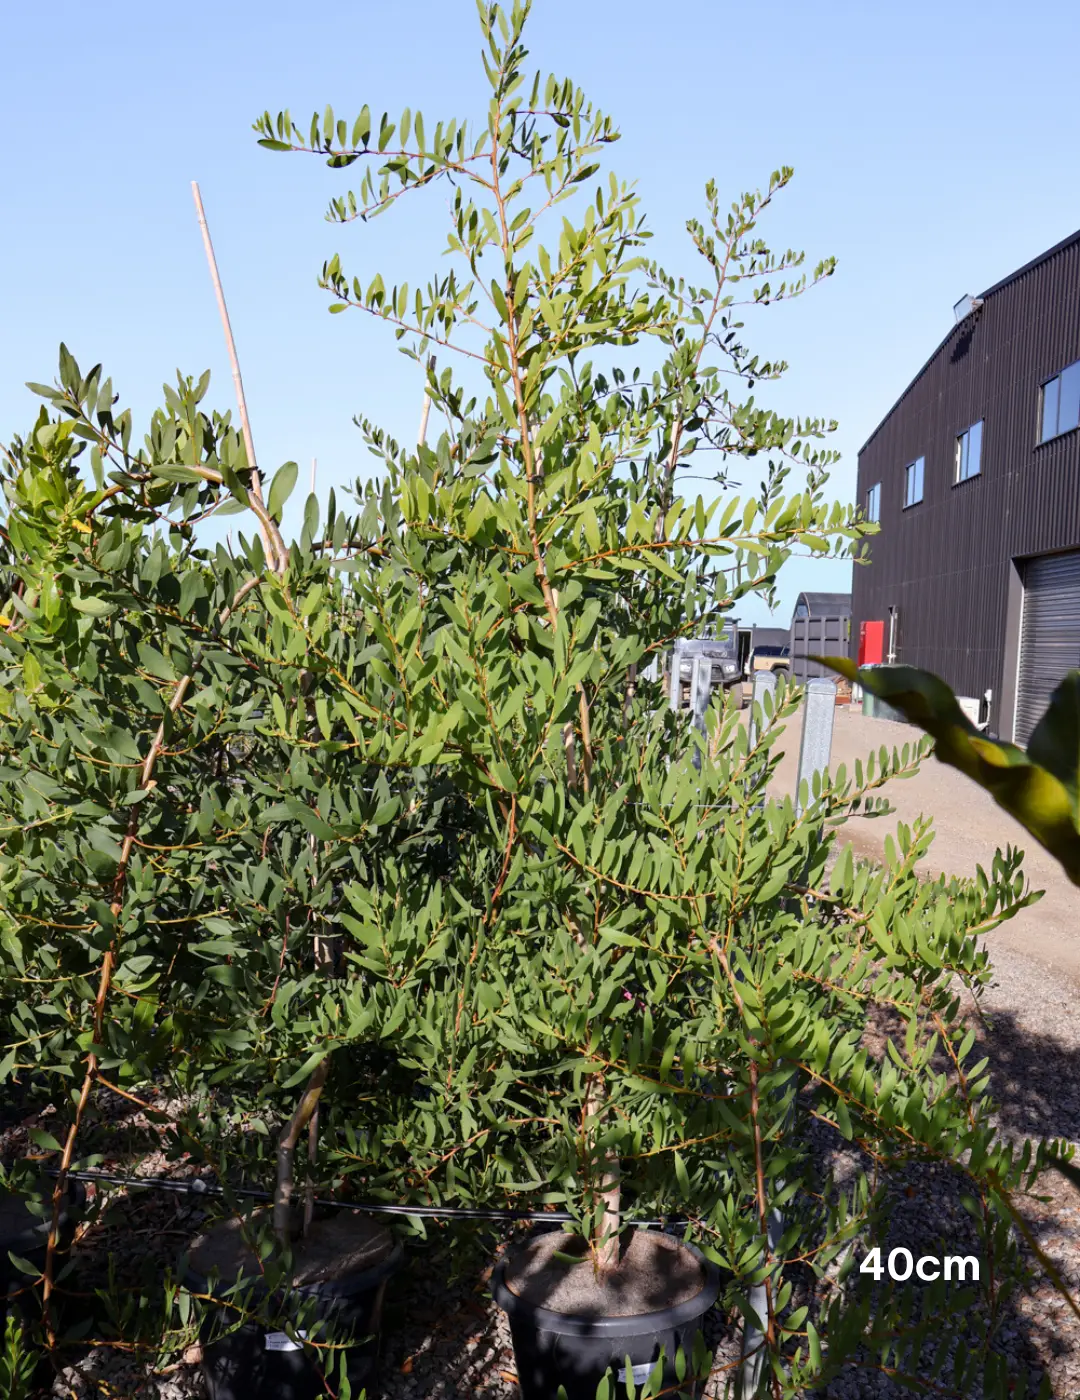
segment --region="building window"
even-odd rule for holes
[[[1067,367],[1056,377],[1042,385],[1041,443],[1080,426],[1080,360]]]
[[[956,438],[956,483],[961,482],[979,474],[981,467],[981,443],[983,424],[980,420]]]
[[[925,461],[924,457],[920,457],[905,467],[904,504],[905,509],[919,503],[923,500],[923,490]]]
[[[866,515],[869,522],[878,522],[880,517],[880,482],[869,488],[866,497]]]

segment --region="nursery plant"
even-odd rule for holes
[[[334,853],[311,845],[317,795],[328,783],[299,748],[276,737],[272,716],[292,692],[266,649],[268,615],[258,598],[268,579],[280,579],[287,553],[275,520],[291,465],[273,482],[266,501],[227,418],[199,408],[209,382],[178,379],[140,446],[132,447],[132,423],[97,366],[85,375],[63,347],[56,386],[36,386],[48,402],[32,431],[8,449],[5,475],[2,739],[3,1077],[20,1083],[27,1105],[55,1116],[31,1134],[37,1151],[58,1163],[51,1236],[40,1287],[50,1348],[59,1342],[52,1299],[66,1272],[58,1237],[68,1169],[97,1163],[110,1144],[102,1117],[103,1093],[147,1109],[146,1152],[162,1147],[217,1163],[234,1184],[256,1145],[284,1120],[278,1208],[287,1207],[296,1137],[317,1101],[323,1068],[293,1117],[297,1064],[332,1024],[327,1006],[286,1015],[293,996],[308,1006],[312,987],[328,977],[320,909],[333,898]],[[344,829],[335,854],[365,867],[396,804],[385,776],[365,786],[350,763]],[[192,533],[201,518],[232,503],[252,511],[262,532],[240,557],[196,549]],[[424,844],[430,804],[410,777],[418,802],[398,833],[399,860],[412,838],[429,864],[438,842]],[[173,1094],[187,1101],[178,1121],[157,1110]],[[185,1309],[169,1340],[182,1349],[189,1315]]]
[[[655,1268],[671,1241],[645,1241],[633,1222],[673,1211],[731,1281],[726,1299],[747,1314],[749,1287],[764,1287],[763,1356],[752,1380],[777,1395],[831,1374],[872,1335],[884,1354],[939,1374],[947,1351],[919,1359],[917,1342],[969,1309],[970,1297],[938,1287],[915,1296],[845,1295],[796,1307],[786,1261],[798,1258],[822,1275],[861,1231],[883,1228],[876,1173],[860,1172],[850,1192],[823,1191],[807,1126],[823,1122],[883,1168],[914,1158],[951,1161],[970,1178],[995,1279],[984,1336],[954,1363],[954,1385],[1002,1394],[1011,1382],[993,1340],[1013,1258],[996,1193],[1033,1182],[1044,1159],[1015,1158],[993,1133],[984,1067],[965,1067],[972,1043],[951,978],[977,991],[990,972],[975,937],[1030,901],[1014,851],[968,882],[918,879],[931,831],[900,829],[878,871],[837,850],[835,827],[885,780],[914,770],[912,751],[818,782],[801,817],[791,800],[763,800],[792,697],[766,716],[753,750],[734,713],[714,710],[700,776],[688,764],[696,740],[663,707],[648,667],[674,639],[754,592],[772,599],[777,571],[793,551],[846,553],[869,531],[853,511],[825,504],[824,421],[783,419],[749,394],[784,370],[745,348],[741,309],[796,295],[833,271],[826,261],[805,279],[800,254],[773,252],[758,223],[791,171],[725,209],[708,184],[705,221],[687,224],[703,285],[673,277],[643,256],[648,234],[631,186],[596,176],[616,129],[571,82],[525,72],[527,5],[480,6],[488,118],[431,122],[417,112],[341,120],[329,109],[302,131],[286,110],[255,123],[262,145],[364,170],[356,189],[331,199],[332,222],[368,221],[438,180],[449,185],[448,271],[417,288],[350,276],[340,255],[321,270],[333,313],[355,310],[387,325],[424,372],[440,436],[412,451],[360,418],[387,483],[360,549],[348,550],[356,599],[384,653],[369,660],[364,692],[387,719],[364,743],[365,762],[436,766],[478,819],[451,874],[420,902],[397,868],[348,893],[355,968],[393,982],[402,939],[430,929],[441,950],[414,1016],[385,1030],[396,1056],[418,1077],[419,1111],[401,1184],[433,1200],[524,1198],[571,1212],[571,1240],[536,1240],[496,1274],[496,1294],[511,1313],[525,1395],[584,1394],[613,1369],[630,1383],[679,1384],[700,1359],[671,1354],[690,1335],[670,1315],[699,1320],[716,1284],[698,1255],[673,1253],[666,1288],[635,1296],[639,1336],[625,1318],[645,1259]],[[899,1016],[904,1038],[875,1059],[861,1038],[883,1007]],[[714,499],[680,495],[680,470],[718,453]],[[386,1155],[344,1129],[350,1153],[385,1167]],[[605,1348],[574,1348],[567,1337],[618,1332]],[[741,499],[732,491],[764,459],[761,484]],[[770,1212],[785,1207],[783,1236],[769,1240]]]
[[[761,1339],[730,1377],[773,1397],[824,1384],[846,1365],[880,1368],[956,1396],[1010,1394],[998,1333],[1019,1276],[1005,1200],[1034,1184],[1051,1150],[1016,1154],[994,1133],[989,1083],[960,1004],[991,975],[977,938],[1032,899],[1012,850],[967,881],[919,876],[931,827],[898,828],[880,868],[856,860],[838,833],[851,811],[882,812],[878,787],[915,769],[921,749],[882,755],[817,781],[800,806],[768,791],[797,692],[765,707],[752,748],[736,712],[716,705],[702,738],[664,706],[653,666],[672,642],[754,594],[774,602],[778,571],[794,553],[847,556],[874,527],[826,497],[829,421],[786,417],[756,399],[785,369],[748,348],[743,319],[832,275],[766,239],[763,222],[792,172],[724,207],[712,182],[687,240],[699,273],[680,279],[646,257],[649,234],[634,189],[599,167],[618,130],[570,81],[526,74],[526,5],[479,7],[487,113],[478,121],[319,116],[302,132],[287,112],[256,122],[261,144],[364,170],[356,191],[333,196],[331,219],[364,222],[438,182],[449,195],[448,268],[418,287],[352,276],[335,256],[320,277],[336,313],[354,312],[396,336],[432,406],[428,439],[405,448],[363,414],[358,423],[378,466],[347,505],[308,497],[296,539],[281,533],[296,464],[263,475],[248,436],[203,405],[209,382],[179,376],[141,442],[99,368],[84,374],[65,349],[40,419],[6,456],[1,653],[0,1074],[53,1113],[36,1144],[66,1172],[100,1146],[102,1096],[176,1095],[165,1145],[218,1165],[222,1181],[276,1184],[278,1246],[248,1235],[275,1288],[302,1252],[288,1212],[305,1127],[311,1177],[348,1199],[564,1209],[570,1225],[501,1261],[493,1286],[511,1318],[526,1395],[690,1390],[713,1363],[697,1332],[715,1295]],[[977,1294],[945,1284],[877,1286],[853,1264],[886,1234],[891,1176],[912,1162],[945,1163],[968,1181],[983,1268]],[[294,1315],[287,1336],[335,1387],[331,1332],[300,1339]],[[206,516],[246,511],[236,550],[201,544]],[[43,1273],[46,1310],[63,1270],[53,1239]],[[708,464],[711,490],[686,496],[683,483]],[[852,1171],[841,1186],[828,1167],[841,1154]]]

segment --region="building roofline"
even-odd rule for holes
[[[949,343],[963,328],[964,320],[952,326],[898,398],[882,418],[858,451],[857,456],[861,456]],[[1080,242],[1080,228],[1006,276],[978,295],[978,300],[983,302],[1043,263],[1048,261],[1071,246]]]
[[[795,606],[798,607],[800,603],[805,603],[810,617],[825,615],[834,615],[837,611],[842,614],[846,608],[850,613],[852,604],[852,593],[830,592],[814,590],[803,590],[797,597]]]

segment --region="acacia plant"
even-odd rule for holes
[[[617,1268],[623,1225],[661,1210],[679,1210],[733,1277],[729,1302],[747,1313],[747,1287],[764,1284],[764,1382],[774,1394],[823,1379],[872,1337],[883,1365],[940,1372],[946,1355],[918,1356],[946,1313],[970,1330],[970,1296],[936,1285],[918,1301],[902,1287],[886,1302],[858,1287],[794,1307],[787,1261],[808,1262],[821,1277],[855,1238],[884,1228],[879,1174],[912,1159],[950,1163],[969,1177],[992,1270],[981,1331],[954,1367],[954,1393],[1004,1394],[1009,1382],[995,1344],[1015,1253],[999,1220],[1000,1192],[1032,1182],[1043,1159],[1014,1158],[992,1130],[986,1076],[965,1066],[972,1044],[951,979],[976,992],[990,972],[975,938],[1030,901],[1013,851],[971,881],[923,881],[914,872],[931,839],[929,825],[900,830],[878,871],[835,849],[835,827],[890,777],[914,770],[918,753],[895,754],[817,784],[801,817],[790,800],[764,800],[790,696],[751,749],[734,713],[715,710],[700,776],[687,765],[692,739],[663,706],[649,667],[673,641],[754,593],[772,600],[777,571],[793,552],[846,554],[870,531],[853,510],[825,503],[824,420],[787,419],[755,403],[751,390],[784,370],[745,347],[741,309],[797,295],[832,272],[831,261],[802,276],[800,254],[773,252],[758,224],[791,171],[724,210],[710,182],[704,220],[687,223],[703,285],[673,277],[641,254],[648,234],[633,190],[612,176],[592,184],[616,129],[570,81],[525,74],[527,4],[480,6],[488,117],[431,124],[418,112],[342,121],[329,109],[303,132],[286,111],[255,123],[265,148],[318,155],[333,169],[366,166],[357,189],[331,200],[332,222],[367,221],[440,179],[450,183],[449,270],[418,288],[349,276],[339,255],[322,268],[334,313],[355,309],[391,326],[405,353],[425,367],[427,392],[444,425],[435,442],[405,450],[363,416],[359,422],[385,476],[365,533],[345,543],[357,607],[377,644],[352,682],[391,721],[362,737],[365,764],[435,767],[476,818],[446,879],[418,892],[404,867],[386,864],[374,886],[349,888],[350,961],[369,987],[393,985],[419,925],[437,946],[416,1011],[381,1030],[420,1091],[399,1185],[430,1200],[525,1198],[567,1206],[601,1270]],[[808,1126],[816,1119],[867,1154],[849,1190],[824,1189]],[[386,1170],[389,1144],[344,1126],[342,1160],[361,1170]],[[715,499],[680,495],[679,468],[717,452]],[[861,1041],[881,1012],[898,1016],[905,1035],[878,1058]],[[648,337],[663,362],[651,374],[623,353]],[[761,487],[736,499],[732,482],[761,463]],[[784,1206],[783,1239],[769,1243],[769,1213]],[[310,624],[292,615],[293,636],[310,637]]]
[[[362,1045],[371,1015],[355,982],[322,997],[342,890],[352,880],[367,886],[384,849],[412,868],[417,887],[442,871],[451,837],[432,830],[445,799],[420,770],[358,770],[349,733],[357,715],[336,721],[343,737],[324,742],[325,704],[301,653],[277,643],[275,608],[309,610],[318,602],[310,584],[294,604],[290,581],[324,547],[307,531],[289,548],[277,524],[296,466],[281,467],[265,496],[231,420],[201,407],[210,380],[179,377],[141,443],[99,365],[85,375],[63,346],[56,386],[35,385],[47,402],[31,431],[6,450],[0,709],[0,950],[0,1080],[20,1083],[27,1104],[52,1115],[33,1140],[60,1165],[43,1287],[49,1345],[58,1341],[50,1300],[67,1268],[55,1249],[66,1172],[109,1147],[101,1094],[115,1093],[150,1111],[145,1150],[166,1146],[218,1164],[227,1183],[264,1157],[267,1137],[291,1112],[297,1085],[310,1080],[299,1117],[308,1116],[326,1077],[326,1048],[338,1048],[354,1128],[357,1102],[379,1071]],[[194,531],[207,514],[232,509],[252,511],[259,532],[238,553],[198,548]],[[349,667],[364,643],[341,577],[333,597],[345,623],[328,645]],[[287,1196],[295,1135],[286,1131],[279,1195]],[[178,1094],[187,1102],[174,1131],[157,1107]],[[411,1102],[411,1083],[385,1086],[379,1103]],[[338,514],[325,544],[360,527]],[[404,976],[399,985],[403,1012],[414,985]]]
[[[762,1288],[763,1379],[774,1395],[822,1383],[849,1360],[913,1374],[922,1344],[951,1316],[967,1350],[921,1360],[945,1394],[1007,1393],[995,1339],[1012,1286],[1013,1249],[1000,1225],[1003,1194],[1033,1182],[1045,1154],[1018,1158],[998,1140],[953,979],[976,992],[990,971],[975,939],[1029,899],[1013,852],[969,882],[920,879],[930,828],[901,829],[878,870],[837,849],[836,826],[919,756],[897,753],[819,783],[801,812],[766,792],[795,695],[766,716],[753,749],[735,713],[714,708],[699,772],[689,762],[698,739],[663,706],[651,665],[672,642],[754,594],[773,600],[778,570],[793,553],[845,555],[870,527],[825,497],[827,421],[782,417],[753,398],[785,368],[746,347],[742,316],[830,276],[828,260],[804,277],[801,254],[773,251],[760,223],[792,172],[724,208],[710,183],[704,219],[687,224],[701,279],[674,278],[643,256],[648,235],[634,190],[598,168],[617,131],[569,80],[525,78],[525,6],[480,8],[489,104],[481,123],[319,118],[302,134],[286,113],[257,123],[264,145],[317,152],[333,168],[368,164],[358,192],[333,200],[333,219],[368,219],[440,179],[451,186],[450,269],[417,290],[350,278],[336,257],[322,271],[336,311],[355,308],[388,325],[424,373],[438,433],[413,451],[361,417],[379,472],[346,508],[308,498],[298,539],[283,540],[280,513],[298,473],[287,463],[267,482],[229,417],[202,409],[208,382],[180,378],[140,443],[98,368],[84,375],[66,351],[40,421],[8,452],[0,721],[1,1073],[52,1105],[62,1171],[98,1145],[97,1097],[104,1086],[144,1101],[155,1082],[186,1096],[174,1143],[216,1161],[227,1181],[266,1169],[267,1142],[303,1098],[321,1104],[315,1175],[359,1194],[417,1202],[565,1205],[600,1268],[616,1268],[623,1224],[672,1211],[729,1272],[727,1305],[745,1316]],[[830,1271],[856,1242],[880,1238],[889,1172],[912,1159],[950,1164],[968,1178],[986,1263],[978,1311],[962,1290],[839,1284]],[[252,514],[236,552],[199,547],[198,520],[228,509]],[[831,1183],[811,1125],[856,1157],[848,1184]],[[685,498],[679,473],[714,461],[715,489]],[[881,1054],[862,1039],[884,1014],[898,1021]],[[786,1226],[770,1243],[769,1214],[779,1206]]]

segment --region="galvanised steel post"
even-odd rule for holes
[[[803,722],[796,788],[796,816],[800,815],[804,809],[801,796],[803,781],[807,783],[807,806],[813,802],[813,779],[815,774],[823,772],[829,766],[836,701],[836,681],[830,678],[820,677],[808,680],[803,711]]]
[[[758,671],[753,674],[750,711],[748,723],[748,746],[752,749],[756,742],[759,731],[759,719],[763,728],[767,720],[764,705],[765,696],[770,695],[773,699],[773,713],[775,713],[775,701],[778,682],[778,676],[773,671]]]
[[[742,1349],[741,1353],[742,1365],[736,1375],[735,1394],[736,1400],[756,1400],[766,1373],[765,1365],[764,1330],[748,1317],[744,1324]],[[774,1254],[784,1230],[782,1214],[774,1207],[769,1210],[767,1218],[767,1232],[770,1254]],[[749,1289],[748,1301],[751,1309],[761,1323],[766,1322],[768,1305],[765,1283]]]
[[[702,655],[694,655],[692,664],[690,698],[690,704],[693,726],[702,736],[706,736],[706,715],[711,695],[712,683],[712,662],[709,657]],[[693,760],[695,768],[700,772],[701,764],[701,755],[699,750],[695,749]]]
[[[678,713],[681,707],[681,639],[677,639],[672,649],[671,668],[669,683],[669,707],[673,712]]]

